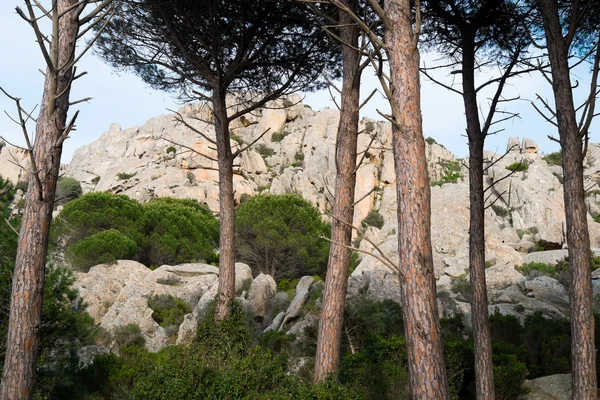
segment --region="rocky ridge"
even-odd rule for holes
[[[525,276],[514,268],[528,262],[542,262],[552,265],[566,258],[566,249],[561,167],[549,164],[531,139],[509,138],[506,154],[486,153],[486,185],[490,194],[486,216],[487,281],[490,294],[490,311],[512,314],[522,318],[536,310],[552,318],[568,316],[568,288],[556,279],[544,276]],[[102,191],[124,194],[143,202],[158,197],[193,198],[205,203],[213,210],[218,210],[218,189],[215,151],[210,141],[214,136],[214,129],[204,121],[211,118],[210,110],[202,103],[183,106],[177,114],[202,134],[198,134],[176,120],[174,114],[155,117],[142,126],[123,130],[115,123],[97,141],[77,150],[71,164],[64,167],[64,174],[80,181],[85,192]],[[232,122],[231,133],[233,151],[257,139],[255,144],[238,158],[234,178],[235,199],[239,204],[245,195],[297,193],[325,212],[330,209],[335,182],[335,141],[339,112],[331,109],[315,111],[294,99],[286,99],[288,107],[273,103],[244,118],[251,122],[247,127],[241,120]],[[107,329],[122,324],[137,322],[154,349],[164,346],[168,337],[152,319],[144,300],[151,294],[166,293],[185,299],[193,309],[179,329],[191,332],[198,317],[216,293],[217,271],[208,269],[189,275],[166,265],[152,272],[142,265],[122,267],[130,270],[125,276],[107,281],[110,271],[123,264],[122,260],[117,266],[94,267],[88,274],[81,274],[78,285],[93,317]],[[432,182],[432,242],[441,317],[462,313],[470,324],[468,294],[455,290],[457,282],[468,282],[468,216],[469,198],[465,164],[442,146],[427,140],[428,171]],[[373,252],[372,246],[361,238],[368,237],[394,261],[398,262],[395,179],[391,149],[391,129],[388,123],[363,118],[360,122],[359,152],[360,164],[357,169],[357,180],[355,220],[357,226],[371,212],[376,211],[384,218],[381,228],[370,226],[357,235],[355,243],[362,251]],[[292,300],[277,292],[272,278],[265,275],[256,277],[246,274],[244,279],[253,281],[240,298],[250,305],[257,318],[270,324],[265,329],[291,328],[315,283],[305,280]],[[378,299],[389,298],[399,302],[399,278],[371,255],[365,255],[349,280],[349,296],[365,293]],[[585,187],[590,188],[587,199],[592,248],[600,248],[600,224],[593,221],[600,211],[600,144],[591,144],[585,159]],[[0,165],[11,180],[23,180],[22,171],[5,169],[5,165],[16,156],[26,163],[27,155],[18,155],[15,149],[4,147],[0,153]],[[515,164],[527,164],[527,170],[512,173],[506,167]],[[157,282],[173,279],[171,273],[183,280],[175,287]],[[595,291],[600,291],[600,274],[594,274]],[[179,332],[176,341],[181,343],[185,336]],[[275,316],[270,303],[278,304]]]

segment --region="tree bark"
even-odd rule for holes
[[[320,383],[329,377],[338,378],[340,352],[350,259],[352,254],[349,248],[335,243],[351,246],[356,176],[357,149],[360,91],[360,54],[355,50],[358,46],[358,28],[347,13],[340,12],[340,37],[342,41],[343,84],[342,82],[340,119],[337,133],[336,160],[337,173],[336,177],[335,200],[333,210],[334,217],[331,227],[332,242],[330,249],[329,262],[323,295],[323,302],[319,325],[315,364],[314,380]],[[352,10],[356,10],[356,2],[352,0],[345,0],[341,2]]]
[[[483,154],[485,137],[481,129],[475,84],[475,61],[474,38],[463,34],[462,76],[463,96],[467,126],[467,134],[469,141],[469,178],[470,200],[469,254],[470,268],[470,281],[472,293],[471,305],[472,309],[472,322],[474,339],[475,357],[476,398],[480,400],[491,400],[495,399],[491,339],[489,323],[487,291],[485,276],[485,204],[483,180]]]
[[[403,274],[401,289],[406,340],[410,395],[411,399],[449,399],[449,391],[443,354],[443,342],[438,315],[431,243],[430,198],[430,189],[426,163],[420,104],[419,52],[412,26],[412,16],[410,0],[387,0],[385,10],[394,29],[386,31],[385,38],[392,80],[391,87],[395,124],[393,128],[393,146],[397,186],[398,216],[398,239],[400,266]]]
[[[226,92],[216,88],[213,92],[213,110],[215,118],[214,122],[218,157],[219,183],[220,236],[219,257],[219,286],[216,301],[215,318],[218,322],[231,316],[233,303],[235,296],[235,214],[233,190],[233,157],[230,143],[229,130],[229,121],[227,116],[226,99]]]
[[[590,243],[583,180],[583,156],[582,139],[578,130],[568,63],[569,44],[563,38],[556,0],[537,0],[542,15],[549,58],[551,69],[559,135],[563,154],[564,192],[569,267],[571,276],[570,297],[571,319],[571,357],[573,400],[596,399],[597,394],[596,359],[594,340],[594,318],[592,306],[592,297]]]
[[[40,112],[36,126],[36,136],[33,146],[33,154],[38,171],[29,170],[29,184],[22,221],[13,278],[5,361],[0,391],[0,398],[10,400],[32,399],[39,341],[46,258],[56,185],[58,178],[62,148],[60,140],[65,128],[69,106],[72,68],[67,68],[53,72],[47,68],[44,89]],[[57,45],[57,65],[64,66],[71,62],[79,28],[79,22],[71,10],[60,20]],[[58,0],[56,5],[58,13],[62,13],[78,1],[74,0]],[[41,188],[36,179],[36,173],[41,183]],[[56,99],[57,93],[62,95]]]

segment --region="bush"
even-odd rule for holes
[[[290,134],[291,133],[287,131],[283,131],[281,132],[277,132],[272,134],[271,139],[272,142],[277,143],[281,142],[284,138]]]
[[[320,236],[329,236],[330,229],[328,224],[322,221],[319,211],[308,202],[295,195],[257,195],[242,204],[236,214],[237,250],[238,260],[251,266],[255,275],[261,272],[272,275],[276,280],[295,278],[307,275],[324,275],[327,263],[330,244]]]
[[[83,193],[80,182],[73,178],[62,177],[58,179],[55,197],[55,207],[66,204],[70,201],[80,197]]]
[[[128,324],[124,326],[119,326],[115,328],[112,334],[112,338],[115,342],[118,350],[131,346],[140,347],[145,347],[145,340],[141,333],[139,326],[135,324]]]
[[[376,227],[376,228],[380,229],[383,227],[384,223],[383,216],[376,210],[371,210],[367,216],[364,219],[361,224],[363,228],[370,226]]]
[[[216,262],[217,257],[214,249],[218,247],[219,235],[219,223],[210,210],[195,201],[165,198],[158,198],[143,205],[143,227],[144,237],[143,246],[144,250],[141,261],[147,265],[179,264],[186,262]]]
[[[88,268],[98,263],[114,261],[116,259],[133,259],[149,265],[203,261],[212,262],[218,260],[214,250],[218,245],[218,221],[208,209],[192,200],[180,200],[164,198],[154,200],[142,206],[136,201],[123,196],[118,196],[107,193],[89,193],[68,203],[53,224],[51,240],[55,247],[59,245],[65,248],[67,262],[75,264],[77,268]],[[115,230],[109,234],[101,232]],[[132,242],[136,245],[131,252]]]
[[[562,151],[557,151],[559,152],[554,152],[547,155],[542,158],[544,160],[550,165],[562,166],[563,164],[563,158]]]
[[[555,277],[557,271],[555,267],[542,263],[531,262],[515,268],[516,270],[520,272],[524,275],[529,277],[533,277],[542,275],[546,276]]]
[[[129,173],[118,173],[118,178],[121,180],[126,180],[131,178],[133,177],[138,173],[127,174]]]
[[[170,295],[162,294],[151,296],[148,300],[148,305],[153,311],[152,317],[159,325],[165,328],[173,326],[179,327],[183,320],[184,315],[191,313],[191,307],[184,301]]]
[[[66,255],[75,269],[86,272],[94,265],[111,263],[121,259],[133,259],[136,253],[137,245],[135,241],[115,229],[102,231],[79,241],[73,244]]]
[[[261,144],[256,147],[256,151],[264,158],[271,156],[275,154],[275,151],[264,144]]]
[[[451,291],[456,294],[461,294],[465,300],[470,301],[472,296],[472,289],[470,283],[467,279],[465,274],[463,274],[454,279],[451,286]]]
[[[526,161],[522,161],[520,162],[516,162],[507,166],[506,167],[507,170],[514,172],[518,172],[527,171],[529,166],[528,162]]]
[[[176,152],[176,148],[173,146],[169,146],[168,148],[167,146],[166,153],[169,154],[175,154]]]

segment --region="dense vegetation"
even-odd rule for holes
[[[257,195],[243,203],[236,213],[237,251],[237,259],[250,265],[255,275],[262,272],[272,275],[276,280],[297,278],[306,275],[318,275],[323,276],[326,269],[329,250],[329,243],[321,237],[329,237],[330,226],[323,221],[319,212],[313,205],[296,195]]]
[[[99,263],[107,263],[119,259],[133,259],[150,266],[200,261],[211,263],[217,260],[215,250],[218,245],[218,221],[208,209],[194,201],[162,198],[153,200],[143,205],[125,196],[114,195],[107,193],[89,193],[68,203],[54,223],[51,237],[56,246],[64,250],[67,261],[77,269],[86,270]]]

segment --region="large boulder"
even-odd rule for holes
[[[276,284],[272,276],[261,273],[251,283],[248,293],[248,299],[251,310],[253,311],[256,319],[262,321],[266,314],[268,309],[270,299],[273,297],[276,291]]]
[[[554,375],[542,377],[531,380],[525,380],[523,386],[530,391],[526,394],[519,396],[518,400],[570,400],[572,393],[572,382],[571,374],[557,374]]]
[[[291,321],[294,320],[300,316],[302,308],[308,299],[309,295],[309,290],[311,286],[315,280],[312,276],[305,276],[301,278],[296,287],[296,293],[294,298],[288,308],[285,315],[284,319],[282,323],[282,327],[285,327],[286,324]]]

